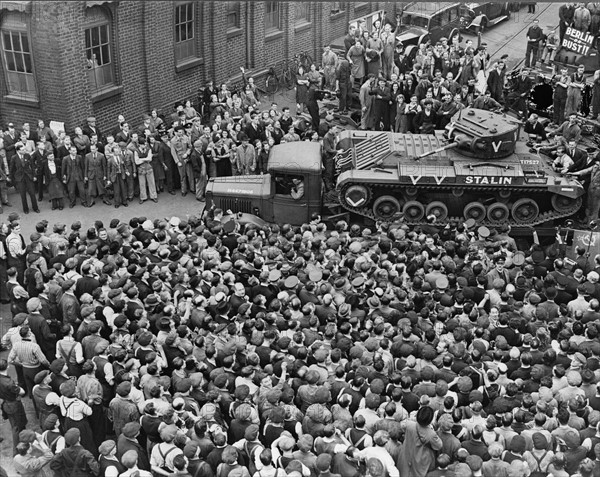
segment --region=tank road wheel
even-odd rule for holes
[[[511,191],[509,190],[502,190],[500,191],[499,191],[495,194],[498,201],[503,203],[507,202],[511,195]]]
[[[486,216],[486,208],[482,203],[478,202],[470,202],[464,207],[463,211],[463,215],[465,220],[472,219],[476,222],[480,222],[484,220]]]
[[[380,197],[375,200],[373,207],[373,212],[376,218],[382,220],[387,220],[392,219],[395,215],[401,211],[400,202],[394,197],[389,195],[385,195]]]
[[[439,201],[435,201],[430,203],[426,207],[426,213],[425,211],[426,216],[432,215],[436,217],[436,222],[444,221],[448,216],[448,208],[443,202]]]
[[[511,212],[513,218],[517,223],[524,224],[530,223],[536,220],[539,214],[539,207],[537,203],[533,200],[528,198],[523,198],[518,200],[513,204]]]
[[[414,187],[409,187],[405,189],[405,193],[407,197],[413,198],[417,196],[418,192],[418,189]]]
[[[575,199],[563,196],[557,194],[553,194],[551,198],[551,203],[554,210],[560,213],[564,213],[581,207],[582,199],[581,197]]]
[[[496,223],[500,223],[505,222],[509,219],[510,213],[508,206],[506,204],[499,202],[495,202],[488,207],[487,213],[487,217],[491,222]]]
[[[343,198],[346,204],[353,208],[361,207],[366,205],[370,199],[370,191],[368,187],[361,185],[351,185],[344,193]]]
[[[425,212],[425,208],[421,202],[417,201],[409,201],[404,205],[403,210],[404,215],[409,222],[420,221],[424,216]]]

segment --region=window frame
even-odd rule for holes
[[[226,9],[227,29],[228,33],[236,31],[241,29],[241,1],[228,1],[227,4]],[[231,14],[236,16],[236,21],[232,23],[230,22],[230,18]]]
[[[295,2],[295,16],[294,20],[296,25],[304,25],[312,23],[312,4],[308,0],[304,2]],[[299,7],[302,7],[303,16],[298,18]]]
[[[96,5],[87,8],[85,14],[86,18],[82,26],[83,32],[83,50],[85,55],[87,80],[93,102],[120,92],[118,67],[117,46],[117,40],[114,34],[114,20],[113,11],[103,6]],[[90,68],[90,59],[88,59],[88,50],[92,51],[96,48],[101,48],[103,44],[107,46],[107,51],[110,58],[109,62],[105,64]],[[92,30],[99,27],[98,34],[99,44],[88,48],[87,43],[87,39],[88,31],[90,31],[90,41],[92,45],[93,36]],[[106,27],[106,35],[107,43],[102,43],[101,38],[101,27]],[[101,80],[97,81],[100,76]]]
[[[330,2],[332,3],[330,13],[330,15],[334,16],[344,14],[346,10],[346,2],[340,1],[338,2]],[[336,10],[336,6],[338,7]]]
[[[174,56],[176,66],[184,65],[193,61],[199,59],[199,49],[198,40],[199,42],[198,20],[202,4],[192,1],[179,1],[174,3],[173,10],[174,19],[173,26]],[[180,15],[178,10],[183,6],[187,7],[191,6],[191,20],[179,23]],[[178,35],[178,30],[184,23],[189,24],[187,34],[191,33],[193,36],[185,40],[181,40],[177,41]],[[189,54],[182,56],[182,49],[189,49]]]
[[[268,35],[282,31],[282,17],[281,2],[277,0],[272,1],[264,1],[265,15],[264,20],[265,30],[265,34]],[[269,16],[275,17],[274,12],[268,12],[268,5],[272,5],[277,7],[276,12],[277,21],[277,25],[269,25],[267,22]]]
[[[11,18],[11,14],[0,16],[0,52],[6,92],[5,97],[25,101],[37,103],[39,100],[39,88],[37,82],[35,64],[31,38],[30,23],[26,20],[24,21]],[[15,54],[20,54],[23,67],[23,71],[18,71],[18,67]],[[18,35],[20,50],[14,50],[14,35]],[[12,55],[14,64],[15,70],[9,69],[9,55]],[[10,37],[11,45],[9,50],[5,42],[5,34]],[[22,92],[22,88],[15,88],[11,86],[24,84],[27,90]],[[23,51],[23,38],[26,38],[28,50]],[[27,66],[26,55],[29,55],[29,62],[30,72],[27,71]]]

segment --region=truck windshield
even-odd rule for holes
[[[429,19],[426,17],[419,16],[412,14],[408,14],[406,13],[402,15],[402,25],[407,26],[415,26],[427,29],[428,27]]]

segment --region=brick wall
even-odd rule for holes
[[[331,15],[332,2],[311,2],[310,23],[297,24],[296,2],[280,2],[281,32],[267,35],[265,31],[265,3],[261,1],[240,2],[240,29],[228,31],[226,2],[195,2],[197,13],[196,39],[199,59],[188,68],[177,70],[175,58],[174,18],[175,10],[173,2],[156,0],[139,1],[123,0],[102,5],[112,22],[113,42],[112,58],[116,63],[116,82],[120,89],[117,93],[100,101],[94,101],[86,74],[85,31],[88,9],[85,1],[59,1],[31,2],[31,13],[24,13],[29,21],[35,69],[40,99],[39,106],[5,102],[4,77],[0,82],[0,125],[5,126],[8,121],[34,121],[38,119],[64,121],[68,132],[76,126],[84,124],[86,116],[95,115],[100,129],[109,130],[115,127],[117,115],[122,113],[131,124],[140,124],[143,115],[155,107],[166,114],[171,113],[175,101],[195,98],[210,77],[218,83],[239,77],[239,68],[242,64],[256,74],[263,72],[263,78],[256,77],[260,85],[268,68],[307,50],[316,62],[320,63],[323,45],[345,35],[349,20],[381,8],[394,10],[394,2],[375,2],[355,12],[353,3],[345,1],[346,11]]]

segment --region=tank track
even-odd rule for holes
[[[523,227],[527,228],[542,224],[554,220],[569,217],[573,215],[581,208],[582,200],[577,200],[571,209],[560,212],[552,210],[541,212],[536,220],[526,224],[515,221],[511,219],[505,222],[493,222],[486,218],[478,222],[478,225],[490,227],[497,227],[499,224],[504,223],[513,227]],[[375,221],[382,221],[382,219],[376,217],[371,207],[350,207],[342,198],[348,188],[354,185],[366,185],[360,182],[354,183],[351,182],[343,185],[340,191],[338,200],[341,206],[352,213],[363,216]],[[484,186],[486,187],[469,187],[467,191],[484,191],[488,193],[496,191],[507,191],[506,187]],[[464,217],[448,216],[447,218],[436,222],[436,225],[445,225],[453,221],[464,221]],[[541,194],[539,188],[520,188],[514,192],[525,193]],[[425,219],[418,221],[408,221],[404,216],[403,223],[410,225],[422,225],[429,224]],[[398,189],[398,185],[393,185],[377,184],[378,189],[386,189],[391,192]],[[417,191],[429,190],[434,191],[440,191],[440,186],[418,186]],[[396,219],[391,219],[387,221],[393,221]],[[374,199],[372,198],[370,204]]]

